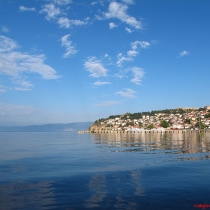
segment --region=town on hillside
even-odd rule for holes
[[[210,106],[206,106],[202,108],[184,108],[170,109],[155,111],[147,112],[133,113],[135,114],[128,113],[121,115],[113,115],[102,119],[96,120],[93,124],[88,130],[92,132],[97,131],[108,131],[106,130],[115,131],[135,131],[154,130],[158,131],[167,130],[194,130],[210,128]]]

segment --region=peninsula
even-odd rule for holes
[[[158,131],[165,130],[196,130],[201,129],[210,128],[210,106],[206,106],[202,108],[184,108],[168,109],[156,111],[146,112],[141,112],[130,114],[132,113],[126,113],[122,115],[112,115],[107,118],[100,119],[95,121],[89,128],[89,132],[117,131],[133,131],[154,130]]]

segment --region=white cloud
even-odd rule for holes
[[[130,57],[135,57],[138,53],[138,52],[134,50],[131,50],[127,52],[127,55]]]
[[[118,101],[103,101],[95,105],[97,107],[102,107],[111,106],[121,103]]]
[[[110,82],[104,82],[98,81],[92,84],[98,86],[104,85],[111,84]]]
[[[109,28],[112,29],[118,26],[114,23],[112,22],[109,23]]]
[[[126,98],[135,98],[137,93],[137,92],[131,89],[127,88],[126,91],[123,92],[123,91],[116,92],[115,94],[120,95]]]
[[[104,14],[106,19],[115,18],[116,18],[136,29],[142,29],[142,23],[134,18],[135,17],[130,16],[126,13],[128,8],[128,6],[114,1],[109,4],[108,12]]]
[[[73,25],[79,26],[86,25],[88,23],[88,19],[87,17],[85,21],[77,20],[71,20],[65,17],[60,17],[57,22],[61,28],[70,28],[72,24]]]
[[[118,65],[116,66],[122,66],[123,62],[126,61],[132,61],[134,57],[138,55],[139,52],[138,51],[139,45],[141,49],[142,48],[144,49],[148,48],[151,44],[149,42],[145,41],[134,41],[136,42],[132,42],[131,45],[131,50],[127,51],[127,56],[125,56],[121,53],[120,52],[117,56],[117,60],[118,59],[116,64]]]
[[[64,46],[66,49],[66,53],[64,54],[63,55],[64,58],[70,57],[72,55],[77,53],[78,51],[78,49],[77,51],[73,45],[72,47],[72,41],[68,40],[68,39],[70,36],[70,34],[66,34],[68,35],[64,35],[61,39],[61,46]]]
[[[130,80],[132,81],[131,82],[137,85],[140,85],[143,77],[145,73],[143,69],[138,67],[135,67],[131,68],[131,70],[133,73],[134,78]]]
[[[91,6],[92,4],[93,6],[97,4],[97,1],[93,1],[95,2],[91,2]]]
[[[30,91],[32,89],[28,88],[20,87],[15,87],[15,90],[20,91]]]
[[[118,65],[116,66],[122,66],[122,63],[125,61],[131,61],[132,59],[132,58],[128,56],[128,57],[123,56],[122,53],[119,53],[117,56],[117,58],[118,60],[116,64]]]
[[[103,67],[102,63],[98,60],[97,60],[93,57],[89,59],[87,59],[89,60],[85,62],[84,66],[87,70],[88,71],[92,74],[89,75],[92,77],[106,77],[107,75],[107,69]]]
[[[92,2],[91,3],[92,6],[99,4],[102,5],[104,5],[104,0],[100,0]]]
[[[36,11],[36,8],[33,7],[29,8],[31,7],[20,6],[19,9],[21,11]]]
[[[0,103],[0,116],[3,117],[13,117],[18,116],[31,114],[35,112],[36,111],[38,111],[33,107],[29,106],[19,105],[10,104]]]
[[[46,5],[42,6],[42,8],[40,12],[41,13],[46,13],[46,19],[48,20],[52,20],[56,18],[57,18],[57,16],[61,14],[61,12],[59,8],[52,4],[44,4]]]
[[[121,1],[127,4],[134,4],[134,1],[132,0],[123,0]]]
[[[95,15],[95,18],[98,20],[103,20],[103,18],[101,16],[97,15]]]
[[[183,57],[190,54],[190,52],[183,50],[185,51],[182,51],[179,55],[179,57]]]
[[[126,70],[120,70],[119,72],[114,75],[115,76],[118,78],[122,79],[123,78],[124,78],[127,72]]]
[[[73,25],[79,26],[84,25],[88,23],[80,20],[70,20],[72,25]]]
[[[49,21],[53,20],[62,28],[69,28],[73,25],[78,26],[80,26],[88,24],[90,18],[88,17],[85,18],[84,21],[75,19],[76,20],[72,20],[66,17],[65,18],[66,14],[64,11],[64,10],[68,10],[69,7],[65,5],[72,3],[72,0],[48,0],[51,2],[48,4],[43,5],[41,11],[40,9],[40,13],[45,14],[46,14],[46,19]],[[65,6],[67,7],[64,7]]]
[[[114,75],[117,77],[121,79],[125,77],[129,77],[128,76],[127,74],[131,72],[133,76],[131,80],[130,81],[135,84],[138,85],[140,85],[144,76],[145,73],[143,69],[138,67],[130,67],[132,68],[123,69],[122,71],[122,69],[116,74]]]
[[[3,74],[8,76],[12,78],[13,83],[17,84],[21,86],[21,88],[25,88],[29,89],[33,86],[30,82],[25,80],[26,76],[25,75],[29,73],[33,73],[41,75],[42,78],[48,80],[60,78],[60,76],[58,76],[56,72],[53,68],[46,64],[44,64],[45,57],[46,56],[42,54],[40,55],[31,55],[27,53],[23,53],[21,52],[15,51],[18,47],[17,43],[11,39],[4,36],[0,36],[0,74]]]
[[[149,42],[145,41],[136,41],[131,43],[131,47],[133,50],[137,50],[138,49],[138,45],[139,46],[144,49],[148,48],[151,44]]]
[[[18,44],[16,42],[11,39],[4,36],[0,36],[0,52],[5,53],[5,52],[9,52],[17,48],[18,48]]]
[[[62,6],[68,5],[68,4],[72,3],[72,0],[53,0],[52,2],[55,4]]]
[[[2,31],[3,32],[8,33],[9,31],[10,30],[6,27],[4,26],[3,25],[1,29]]]
[[[126,27],[125,29],[128,33],[132,33],[134,31],[130,29],[131,28]]]
[[[57,22],[58,22],[59,26],[62,28],[70,28],[71,24],[69,19],[64,17],[60,17]]]
[[[29,88],[33,87],[33,84],[29,81],[19,80],[15,80],[14,84],[15,83],[18,84],[28,89],[29,91]]]
[[[2,85],[0,85],[0,93],[8,92],[7,91],[6,89],[8,89]]]

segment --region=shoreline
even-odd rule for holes
[[[126,131],[118,130],[120,131],[114,130],[105,130],[89,131],[90,130],[82,131],[78,131],[78,134],[96,133],[108,133],[106,134],[111,133],[192,133],[196,132],[200,133],[202,132],[207,133],[205,132],[210,132],[210,129],[205,129],[189,130],[184,129],[180,130],[172,130],[162,129],[158,129],[148,130],[143,129],[139,130],[124,130]]]

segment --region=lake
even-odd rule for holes
[[[210,209],[210,132],[204,133],[195,132],[191,133],[138,133],[88,134],[80,134],[69,132],[0,132],[0,209],[4,210],[11,209],[103,209],[200,209]]]

